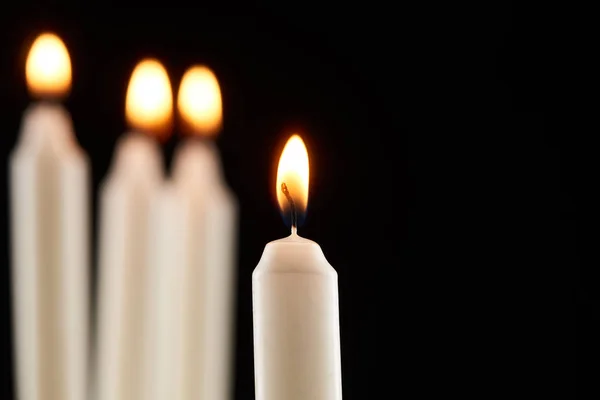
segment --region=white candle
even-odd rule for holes
[[[144,400],[144,344],[146,312],[153,312],[146,309],[149,244],[149,201],[159,189],[163,179],[163,165],[161,152],[156,138],[136,131],[125,133],[117,144],[111,168],[102,185],[100,196],[99,276],[97,358],[95,377],[97,400]],[[172,117],[172,92],[167,72],[157,60],[147,59],[138,64],[132,74],[126,98],[126,117],[133,129],[155,135],[168,130]]]
[[[253,303],[256,400],[338,400],[342,398],[337,273],[327,261],[318,243],[299,237],[296,232],[297,218],[302,216],[306,208],[308,197],[308,156],[302,139],[295,134],[288,141],[280,159],[277,177],[277,196],[282,211],[291,217],[292,233],[289,237],[268,243],[253,274]]]
[[[147,318],[145,333],[145,399],[151,400],[174,399],[181,399],[182,359],[184,355],[182,338],[184,330],[182,305],[184,277],[183,272],[187,263],[186,245],[180,238],[187,225],[186,212],[181,203],[181,198],[171,183],[167,182],[151,200],[150,207],[149,232],[150,236],[148,274],[148,289],[146,299]]]
[[[24,116],[18,142],[10,158],[10,186],[12,253],[13,303],[17,397],[21,400],[82,400],[86,398],[87,385],[89,236],[88,206],[89,202],[89,168],[87,156],[77,143],[68,112],[60,104],[40,102],[31,105]],[[51,33],[39,36],[33,44],[27,60],[26,71],[28,87],[31,93],[42,98],[60,97],[69,92],[71,81],[71,67],[68,52],[61,39]]]
[[[187,131],[200,137],[187,137],[175,153],[172,178],[157,201],[156,232],[159,236],[154,244],[156,265],[154,269],[160,278],[154,277],[154,286],[157,315],[152,330],[156,333],[155,356],[153,363],[155,367],[153,399],[225,400],[230,398],[232,385],[233,308],[235,275],[237,202],[224,180],[217,148],[205,137],[217,134],[221,124],[221,98],[218,83],[211,71],[204,67],[193,67],[183,77],[178,97],[178,108]]]
[[[183,399],[229,400],[232,383],[232,336],[235,265],[235,248],[237,221],[237,202],[229,189],[223,182],[217,150],[213,145],[191,138],[178,149],[174,165],[173,184],[180,197],[180,205],[184,211],[188,226],[179,231],[187,259],[182,272],[184,277],[183,296],[184,328],[181,340],[184,348],[182,383],[184,390]]]

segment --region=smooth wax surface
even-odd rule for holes
[[[292,233],[289,237],[268,243],[253,274],[253,308],[256,400],[338,400],[342,398],[337,273],[327,261],[319,245]]]
[[[83,400],[87,397],[89,273],[89,165],[87,157],[75,139],[69,114],[59,103],[34,103],[25,113],[19,138],[10,160],[10,192],[12,255],[11,263],[13,284],[13,306],[17,396],[20,400]]]
[[[150,351],[153,355],[152,389],[150,395],[152,399],[197,400],[229,399],[232,394],[234,301],[236,247],[237,237],[237,201],[225,182],[221,170],[220,157],[214,144],[194,138],[188,138],[178,148],[174,157],[173,176],[162,189],[154,204],[155,237],[152,286],[159,296],[148,300],[155,313],[152,343]]]
[[[149,256],[149,200],[159,188],[163,181],[162,156],[157,141],[141,133],[131,132],[124,135],[117,143],[111,168],[101,187],[100,198],[99,273],[98,324],[95,382],[97,395],[95,400],[141,400],[145,398],[143,392],[144,355],[143,338],[145,334],[147,284]]]

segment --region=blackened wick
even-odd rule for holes
[[[290,194],[286,184],[282,181],[281,188],[282,192],[283,192],[287,199],[290,205],[291,211],[291,221],[292,229],[296,229],[297,227],[297,212],[294,200]]]

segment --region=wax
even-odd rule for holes
[[[162,183],[163,177],[162,156],[156,140],[144,134],[130,131],[122,137],[117,144],[112,166],[102,185],[100,193],[99,274],[97,361],[96,368],[97,400],[141,400],[145,398],[143,392],[144,351],[142,338],[145,334],[147,284],[149,247],[149,201]]]
[[[56,103],[39,102],[31,105],[24,115],[18,142],[10,158],[10,195],[12,252],[11,265],[13,284],[13,305],[17,395],[20,400],[83,400],[87,396],[89,263],[89,161],[76,140],[69,115],[63,107]]]
[[[236,242],[237,202],[223,179],[219,156],[214,144],[198,138],[187,138],[177,150],[174,159],[173,175],[156,200],[154,216],[155,226],[152,290],[156,295],[149,300],[150,307],[156,314],[149,328],[153,337],[150,349],[154,371],[150,374],[151,399],[227,400],[231,395],[233,365],[232,361]]]
[[[184,244],[180,239],[180,233],[186,225],[185,209],[181,207],[177,193],[170,182],[165,182],[160,190],[150,201],[149,233],[150,237],[150,256],[148,266],[148,287],[146,299],[147,316],[144,340],[145,370],[144,368],[145,399],[151,400],[168,399],[181,399],[180,388],[176,386],[178,382],[177,378],[182,374],[181,369],[183,353],[181,338],[183,326],[182,320],[183,316],[181,309],[183,277],[186,256]]]
[[[327,261],[319,245],[294,233],[288,237],[268,243],[252,276],[256,400],[338,400],[342,398],[339,318],[338,303],[337,273]]]

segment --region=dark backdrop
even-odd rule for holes
[[[536,398],[550,394],[575,398],[575,293],[578,268],[584,279],[579,282],[581,338],[591,338],[597,330],[598,293],[593,282],[599,276],[582,258],[582,172],[585,166],[575,142],[564,132],[555,132],[548,104],[556,98],[549,78],[557,76],[551,48],[561,29],[544,22],[542,10],[505,5],[485,8],[425,5],[384,9],[373,4],[352,6],[309,2],[272,5],[249,10],[230,7],[228,15],[204,9],[51,9],[36,3],[17,12],[3,10],[0,38],[1,153],[0,176],[2,223],[0,227],[0,301],[2,366],[6,371],[0,389],[2,399],[13,394],[10,280],[7,227],[7,156],[14,145],[22,114],[29,102],[23,74],[27,41],[47,28],[60,34],[70,50],[74,74],[73,90],[66,103],[73,119],[77,138],[92,160],[94,211],[98,184],[107,172],[115,142],[124,131],[124,95],[132,68],[142,57],[157,56],[168,69],[174,89],[188,65],[206,62],[220,79],[224,102],[224,129],[218,140],[227,180],[241,204],[238,268],[236,399],[254,398],[252,342],[251,275],[265,244],[288,233],[278,213],[273,189],[274,169],[286,137],[297,131],[306,139],[311,161],[310,210],[301,234],[318,242],[339,274],[344,399],[351,400],[440,396]],[[164,148],[167,164],[179,138],[177,131]],[[592,361],[597,347],[590,346],[586,356]]]

